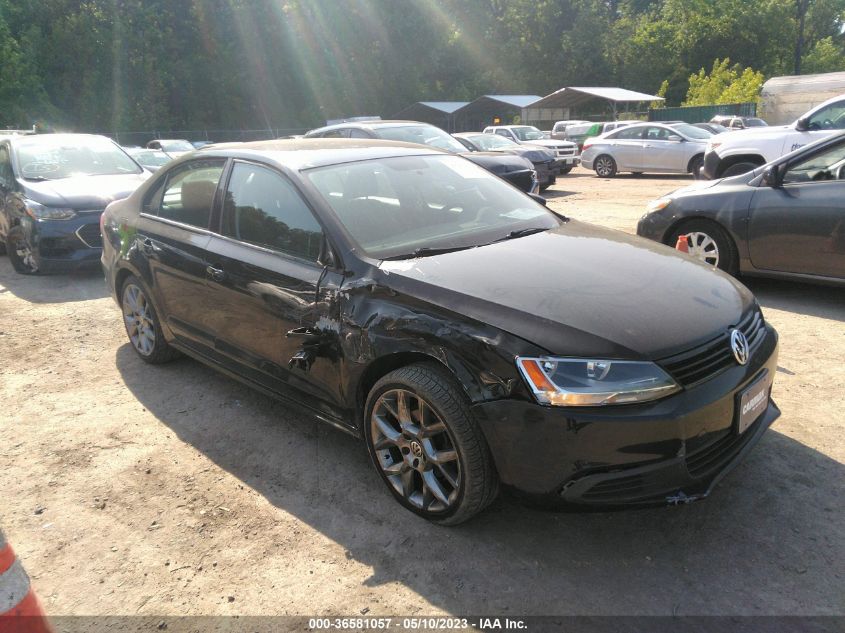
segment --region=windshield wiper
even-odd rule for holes
[[[24,180],[30,181],[41,182],[49,180],[48,178],[41,176],[34,175],[32,176],[24,176]]]
[[[545,231],[550,230],[546,227],[534,227],[530,228],[519,229],[512,231],[505,236],[493,241],[498,242],[522,237],[536,233]]]
[[[396,255],[384,258],[382,259],[387,261],[408,259],[418,257],[424,257],[474,248],[477,245],[467,245],[463,246],[441,247],[422,247],[418,248],[409,254]]]

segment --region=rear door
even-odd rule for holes
[[[327,244],[321,224],[299,191],[287,177],[266,165],[237,160],[233,163],[225,193],[220,230],[208,244],[209,274],[207,280],[213,313],[216,352],[239,366],[240,372],[273,391],[334,413],[339,410],[338,356],[330,353],[339,331],[338,294],[342,274],[319,262],[327,259]]]
[[[751,260],[755,267],[762,270],[785,271],[845,279],[845,140],[786,166],[782,187],[758,187],[751,201],[748,242]]]
[[[642,160],[643,146],[644,142],[642,136],[644,128],[639,127],[622,129],[613,133],[608,137],[608,141],[612,144],[611,153],[620,169],[638,171],[642,170]],[[593,139],[593,143],[598,145],[604,142],[602,139]]]
[[[205,282],[206,274],[205,249],[210,239],[209,225],[213,208],[218,197],[218,185],[226,163],[225,158],[203,158],[190,161],[169,172],[159,185],[145,199],[138,225],[135,243],[139,245],[140,257],[144,260],[148,283],[156,297],[160,315],[180,342],[193,347],[209,348],[213,339],[210,329],[208,294]]]

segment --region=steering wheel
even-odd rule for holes
[[[824,119],[821,124],[821,129],[833,129],[834,125],[833,121],[830,119]]]

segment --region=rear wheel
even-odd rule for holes
[[[702,155],[699,155],[692,158],[689,165],[689,171],[693,176],[696,180],[704,178],[703,177],[702,171],[704,163],[704,159]]]
[[[716,267],[732,275],[736,274],[737,270],[736,252],[733,242],[726,232],[717,223],[707,220],[693,220],[680,224],[669,236],[666,243],[673,246],[677,244],[678,238],[686,234],[689,250],[689,255],[698,259],[709,266]]]
[[[751,171],[757,168],[759,165],[752,162],[739,162],[732,165],[723,171],[722,176],[724,178],[740,175]]]
[[[615,176],[617,172],[617,165],[614,159],[608,155],[601,155],[594,160],[594,169],[599,177],[607,178],[611,178]]]
[[[136,353],[146,362],[153,364],[159,364],[171,361],[179,356],[179,352],[170,346],[165,339],[155,310],[148,298],[147,291],[137,277],[131,275],[125,281],[121,291],[121,303],[125,328],[131,344]]]
[[[486,442],[472,416],[465,396],[444,371],[434,366],[415,364],[389,373],[376,383],[368,396],[365,411],[365,437],[371,459],[391,493],[405,507],[428,520],[445,525],[453,525],[464,522],[483,510],[495,497],[498,491],[498,480]]]
[[[24,234],[22,228],[18,226],[11,229],[8,234],[6,240],[6,249],[8,253],[10,261],[15,271],[21,274],[37,274],[39,271],[38,265],[34,255],[34,250]]]

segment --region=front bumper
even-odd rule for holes
[[[713,378],[654,403],[588,408],[546,407],[527,400],[508,399],[474,404],[473,412],[486,437],[503,484],[537,498],[586,506],[631,506],[681,503],[705,497],[727,472],[747,454],[780,413],[770,396],[767,408],[742,435],[736,429],[738,395],[765,371],[774,378],[777,364],[777,333],[767,325],[767,335],[745,367],[738,365]]]
[[[530,193],[537,193],[539,187],[538,176],[534,169],[527,169],[525,170],[515,171],[504,174],[501,177],[509,182],[516,187],[523,191]]]
[[[565,157],[558,156],[555,160],[553,164],[553,169],[557,170],[559,175],[560,170],[569,168],[570,169],[578,166],[581,162],[580,156],[573,155],[571,156],[563,156]]]
[[[102,251],[102,240],[99,227],[100,212],[83,213],[69,220],[28,220],[20,223],[30,244],[40,272],[60,272],[69,271],[84,267],[96,267],[100,259]]]

